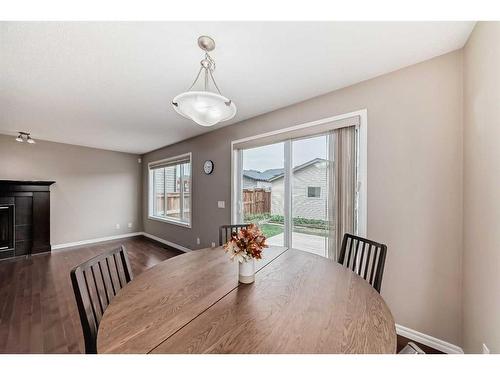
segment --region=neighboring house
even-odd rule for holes
[[[156,188],[155,191],[163,196],[163,192],[168,193],[179,193],[180,189],[180,169],[171,167],[156,169],[154,173],[154,180]],[[184,173],[183,177],[184,183],[184,191],[189,193],[189,187],[191,178],[189,170]]]
[[[172,167],[165,168],[159,168],[154,171],[155,197],[155,213],[159,215],[165,215],[176,217],[180,211],[180,174],[179,169]],[[191,179],[189,170],[185,171],[183,178],[184,180],[184,195],[185,199],[189,199],[190,187],[190,181]],[[165,212],[165,201],[167,206],[166,208],[167,212]],[[184,204],[189,203],[186,200]],[[165,193],[167,199],[165,200]]]
[[[254,170],[243,170],[243,189],[249,189],[262,188],[266,190],[271,190],[272,185],[269,181],[269,179],[275,176],[283,173],[283,169],[272,169],[262,172]]]
[[[327,160],[316,158],[298,166],[293,169],[293,190],[292,213],[293,217],[300,217],[310,219],[314,219],[327,220]],[[243,189],[265,188],[271,190],[271,214],[284,215],[283,209],[284,205],[284,193],[283,184],[284,175],[282,167],[281,169],[274,169],[261,172],[253,170],[243,170]]]
[[[292,184],[293,188],[292,209],[292,216],[312,219],[327,220],[327,161],[323,159],[317,158],[293,168],[293,179]],[[271,214],[284,215],[283,210],[284,204],[283,199],[284,195],[283,186],[283,181],[284,175],[282,173],[270,179],[272,186],[272,193]]]

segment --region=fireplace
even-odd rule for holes
[[[14,204],[0,204],[0,252],[5,252],[12,251],[14,248]],[[2,257],[0,254],[0,260]]]
[[[54,183],[53,181],[24,181],[0,180],[0,259],[3,259],[20,256],[24,256],[51,251],[50,236],[50,185]]]

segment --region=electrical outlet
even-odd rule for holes
[[[218,201],[218,208],[225,208],[225,201]]]
[[[120,229],[120,224],[116,224],[116,229]]]
[[[490,350],[489,349],[484,342],[482,345],[482,354],[490,354]]]
[[[132,228],[132,224],[130,221],[128,224],[128,228]]]
[[[212,242],[211,245],[212,248],[215,248],[216,247],[215,242]]]
[[[197,245],[200,245],[200,239],[199,236],[196,240]]]

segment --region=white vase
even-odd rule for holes
[[[249,260],[239,263],[239,282],[246,284],[254,283],[255,279],[255,261],[253,258]]]

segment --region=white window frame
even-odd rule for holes
[[[192,228],[193,210],[192,204],[193,188],[193,177],[192,154],[191,152],[159,160],[156,160],[148,163],[148,219],[176,225],[188,228]],[[191,182],[189,194],[189,206],[190,214],[188,223],[172,218],[155,216],[153,215],[154,209],[153,205],[154,205],[153,187],[154,183],[154,173],[152,173],[151,165],[155,165],[161,163],[165,163],[174,162],[182,159],[188,159],[189,161],[191,177]],[[180,168],[181,171],[180,176],[180,211],[183,212],[184,200],[184,193],[183,168]],[[165,205],[166,203],[166,194],[165,196]],[[165,182],[164,181],[166,187],[166,180]]]
[[[359,116],[359,125],[357,129],[359,133],[357,179],[358,177],[357,191],[358,207],[356,227],[356,231],[358,235],[366,237],[367,233],[367,149],[367,108],[360,110],[305,123],[269,132],[236,140],[231,142],[231,218],[232,224],[237,224],[239,220],[239,215],[242,209],[236,202],[241,202],[242,179],[238,172],[242,169],[242,158],[241,156],[242,150],[236,146],[241,143],[262,139],[264,145],[265,138],[280,134],[299,130],[309,128],[314,132],[314,127],[323,127],[328,123]],[[285,140],[285,154],[290,159],[291,152],[290,141]],[[288,246],[290,235],[287,230],[290,225],[285,223],[285,246]],[[285,157],[285,168],[290,169],[288,175],[291,175],[291,165],[286,165],[287,157]],[[291,206],[291,201],[283,207],[285,211]],[[333,130],[344,125],[339,126],[333,126],[328,130]],[[285,198],[290,196],[285,190]],[[318,134],[323,132],[318,130]],[[289,185],[285,182],[285,187]],[[287,216],[285,212],[285,221]]]

